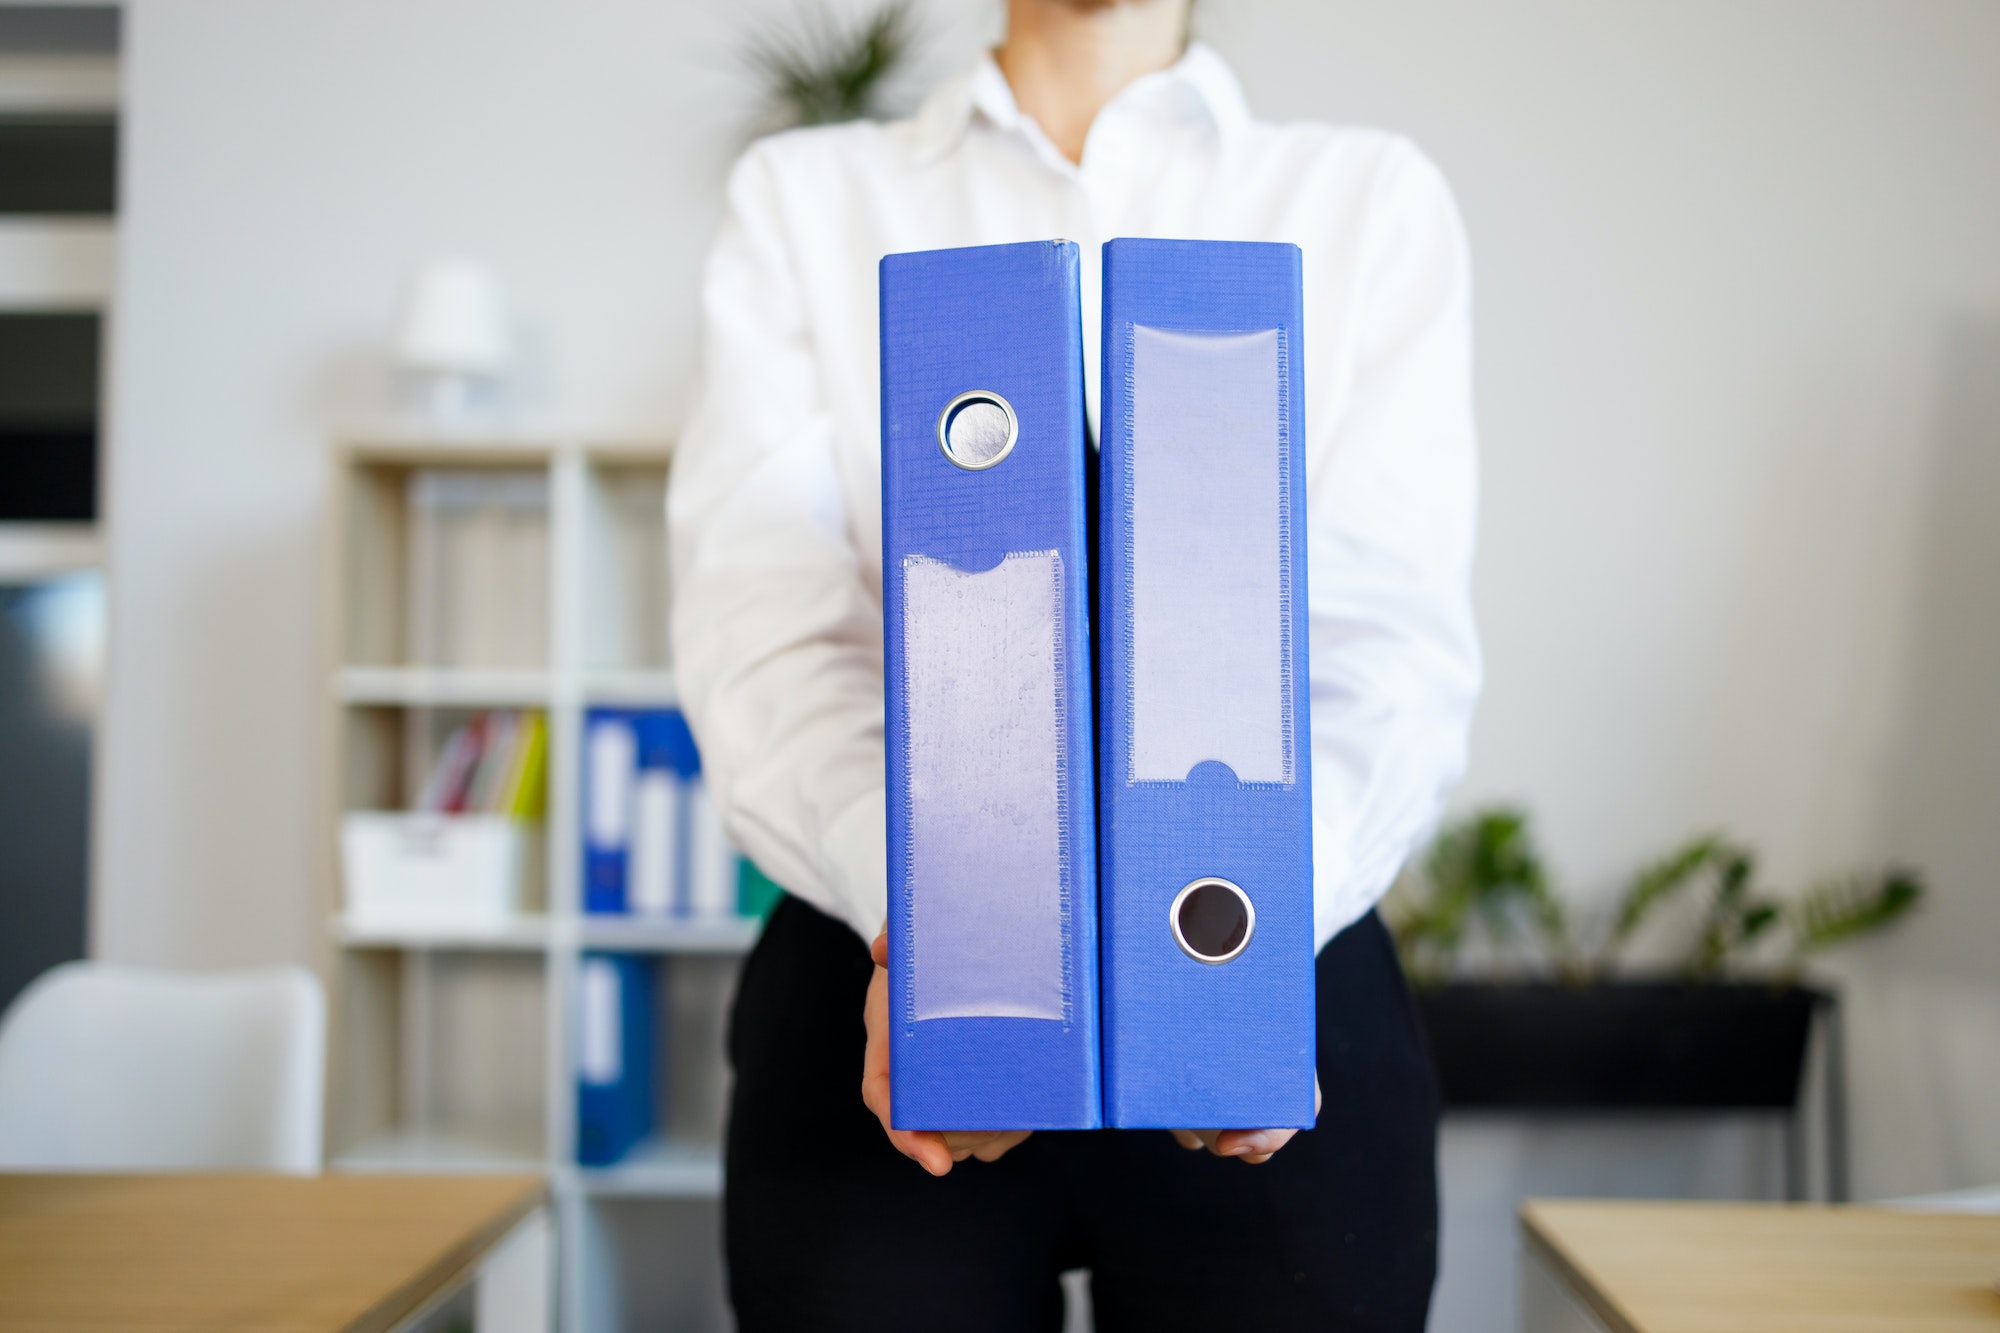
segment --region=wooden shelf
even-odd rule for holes
[[[511,922],[489,926],[386,926],[337,918],[334,925],[335,939],[344,947],[366,949],[425,949],[481,951],[538,951],[547,947],[551,939],[550,924],[546,917],[523,917]]]
[[[504,924],[394,926],[335,918],[333,934],[338,945],[351,949],[385,949],[531,952],[545,950],[559,941],[573,941],[582,948],[615,952],[739,955],[750,951],[761,933],[762,920],[747,917],[704,921],[669,918],[655,919],[586,914],[557,921],[545,916],[528,916]]]
[[[386,430],[350,443],[346,449],[351,462],[380,467],[505,468],[532,467],[549,463],[561,446],[556,438],[538,434],[483,433],[460,436],[427,432]]]
[[[721,1148],[714,1145],[692,1145],[649,1139],[636,1146],[626,1158],[612,1167],[577,1169],[577,1183],[584,1193],[597,1196],[663,1198],[720,1198],[723,1180]]]
[[[510,1174],[546,1172],[548,1164],[543,1155],[540,1131],[525,1127],[518,1130],[397,1130],[371,1137],[335,1157],[330,1164],[336,1172],[410,1174]]]
[[[674,706],[677,702],[673,674],[666,670],[645,670],[586,668],[582,674],[582,697],[587,704]]]
[[[549,672],[536,670],[491,670],[406,667],[347,667],[336,673],[335,696],[347,704],[387,706],[542,707],[551,703],[553,688]]]
[[[630,466],[664,467],[669,463],[673,449],[672,443],[667,441],[634,438],[623,440],[593,440],[581,445],[581,452],[592,465],[613,467]]]
[[[584,914],[585,735],[590,707],[673,707],[679,698],[671,662],[665,507],[672,446],[659,440],[583,438],[550,430],[492,430],[450,438],[392,426],[355,435],[335,451],[340,483],[329,532],[324,717],[328,764],[321,803],[326,892],[315,913],[327,928],[334,993],[327,1141],[350,1145],[329,1163],[343,1173],[542,1174],[560,1195],[562,1327],[587,1333],[612,1325],[623,1300],[650,1309],[685,1283],[711,1284],[700,1257],[661,1267],[639,1249],[665,1212],[677,1218],[691,1256],[717,1253],[712,1203],[722,1192],[721,1137],[728,1079],[724,1034],[737,965],[762,930],[760,920],[635,919]],[[339,886],[341,818],[350,811],[402,809],[414,803],[465,711],[528,708],[545,713],[549,750],[538,911],[512,920],[463,926],[397,927],[346,919]],[[616,952],[674,961],[653,967],[659,1093],[650,1137],[615,1167],[588,1170],[575,1164],[582,951]],[[594,1303],[590,1293],[607,1284],[622,1296]],[[514,663],[492,669],[440,665],[449,662]]]
[[[489,428],[457,434],[422,429],[389,427],[349,441],[346,448],[350,460],[379,467],[518,467],[550,462],[571,447],[592,465],[611,467],[666,467],[672,455],[672,442],[655,438],[593,439],[570,445],[567,432]]]
[[[755,945],[764,923],[755,917],[707,921],[665,918],[657,919],[587,914],[580,918],[580,937],[583,947],[605,951],[707,954],[745,954]]]

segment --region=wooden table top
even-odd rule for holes
[[[0,1175],[0,1329],[270,1330],[276,1333],[387,1330],[474,1266],[485,1252],[545,1199],[541,1178],[364,1176],[166,1175]]]
[[[2000,1217],[1842,1206],[1530,1200],[1520,1210],[1524,1241],[1613,1333],[1879,1333],[1997,1333],[2000,1322]]]

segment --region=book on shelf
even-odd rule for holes
[[[727,839],[718,811],[702,779],[700,756],[682,713],[672,708],[601,708],[588,711],[584,731],[584,803],[582,863],[585,909],[588,913],[716,921],[744,915],[744,861]]]
[[[547,473],[537,470],[416,469],[406,482],[407,545],[406,656],[412,665],[469,668],[538,668],[547,664],[549,623],[549,497]]]
[[[670,661],[668,558],[664,518],[666,477],[664,469],[601,468],[594,472],[586,493],[586,562],[591,574],[583,602],[583,639],[596,661],[660,670]]]
[[[482,713],[452,729],[418,792],[413,808],[417,813],[440,814],[478,813],[506,815],[518,819],[539,819],[543,816],[546,792],[547,727],[544,715],[538,711],[496,710]]]
[[[540,908],[542,827],[547,785],[547,722],[540,711],[497,710],[476,715],[449,731],[407,811],[351,811],[342,819],[341,848],[345,912],[352,925],[389,929],[491,929]]]

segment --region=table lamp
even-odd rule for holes
[[[507,313],[499,281],[488,267],[471,259],[453,258],[428,262],[416,275],[397,341],[397,362],[424,382],[426,405],[435,425],[461,423],[471,411],[481,385],[495,383],[506,369],[510,351]]]

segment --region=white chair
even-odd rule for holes
[[[325,1045],[325,1001],[318,979],[301,967],[273,967],[230,972],[175,972],[80,961],[55,967],[36,980],[0,1019],[0,1169],[165,1171],[242,1169],[314,1174],[320,1169]]]

